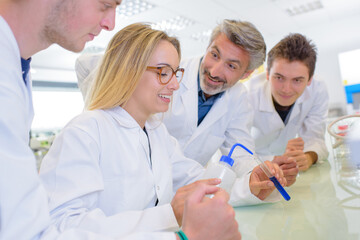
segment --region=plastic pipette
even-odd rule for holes
[[[259,158],[261,157],[256,156],[247,148],[244,145],[237,143],[235,144],[234,144],[230,151],[228,156],[230,157],[233,151],[236,146],[240,146],[241,147],[253,156],[254,160],[256,160],[260,167],[266,175],[274,184],[274,185],[287,202],[288,201],[291,199],[289,195],[276,178],[271,172],[266,164]]]

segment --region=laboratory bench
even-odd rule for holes
[[[275,203],[268,203],[259,205],[234,208],[236,213],[236,217],[243,240],[295,240],[299,239],[304,240],[360,240],[360,169],[356,168],[350,163],[348,151],[345,146],[341,146],[337,149],[330,149],[328,160],[313,166],[306,172],[300,172],[296,182],[291,187],[285,188],[292,198],[288,202],[283,199],[279,202]]]

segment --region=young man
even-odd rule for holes
[[[84,47],[86,42],[91,40],[100,33],[102,29],[113,30],[115,23],[115,7],[120,4],[120,0],[1,0],[0,5],[0,111],[0,234],[0,239],[51,239],[55,238],[68,239],[106,239],[117,236],[116,233],[107,233],[100,236],[87,231],[93,229],[74,229],[63,233],[59,237],[57,230],[50,226],[50,221],[48,209],[47,196],[37,174],[34,155],[28,145],[30,128],[33,116],[31,81],[28,74],[30,67],[31,56],[55,43],[71,51],[80,52]],[[191,195],[185,207],[183,226],[184,231],[191,236],[191,233],[209,232],[205,222],[211,217],[208,213],[212,208],[228,209],[226,194],[219,193],[216,201],[202,202],[203,195],[216,191],[213,186],[200,185]],[[171,232],[153,233],[156,229],[145,229],[146,233],[134,233],[133,239],[145,238],[162,239],[174,239],[175,235]],[[222,220],[218,222],[220,227],[211,231],[222,236],[224,229],[222,223],[226,222],[234,226],[236,222],[229,211],[217,212]],[[240,239],[240,234],[235,226],[232,231],[236,237]]]
[[[249,101],[255,111],[253,127],[251,132],[255,141],[256,153],[268,160],[272,159],[282,165],[279,161],[279,156],[286,156],[291,157],[296,160],[297,166],[292,164],[284,164],[282,168],[287,176],[288,184],[292,184],[295,180],[296,176],[296,167],[303,171],[307,169],[318,161],[326,158],[328,154],[324,141],[325,127],[325,122],[328,110],[328,94],[324,83],[313,79],[316,61],[316,47],[312,42],[300,34],[290,34],[283,39],[268,53],[267,68],[267,72],[254,78],[249,81]]]
[[[228,154],[232,146],[236,143],[240,143],[254,151],[254,145],[250,133],[250,127],[252,122],[253,112],[248,102],[246,88],[238,81],[247,77],[264,62],[266,51],[265,43],[261,34],[251,23],[232,20],[223,20],[213,31],[208,48],[204,56],[181,61],[180,66],[185,68],[185,73],[179,89],[174,92],[170,110],[165,114],[163,120],[169,131],[179,142],[186,157],[192,158],[205,166],[219,148],[224,155]],[[240,205],[260,203],[264,199],[273,191],[274,186],[268,179],[257,176],[256,171],[249,174],[256,166],[256,162],[245,150],[236,149],[232,156],[235,161],[235,170],[238,176],[231,195],[231,204]],[[84,55],[77,60],[76,68],[80,88],[85,96],[89,84],[92,80],[97,63],[100,57],[99,55]]]

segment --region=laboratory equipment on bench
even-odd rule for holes
[[[345,139],[346,139],[348,134],[351,130],[355,124],[359,124],[360,116],[360,114],[355,114],[351,115],[348,115],[340,117],[334,120],[328,125],[327,130],[330,135],[335,138],[335,143],[332,144],[333,149],[337,148],[343,144]]]
[[[358,134],[360,127],[360,114],[353,114],[351,115],[346,115],[338,118],[334,120],[328,125],[327,130],[331,137],[334,156],[337,162],[345,175],[350,176],[360,176],[360,161],[358,156],[359,154],[359,139]]]

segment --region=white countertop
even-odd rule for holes
[[[314,165],[306,172],[301,172],[294,185],[286,189],[291,197],[289,203],[284,200],[278,203],[264,204],[255,206],[239,207],[235,208],[236,213],[236,217],[243,240],[255,239],[268,240],[290,240],[294,239],[311,240],[323,239],[330,240],[356,240],[360,239],[360,170],[352,169],[347,159],[347,154],[341,151],[341,149],[334,151],[334,153],[331,148],[328,160],[323,163]]]

